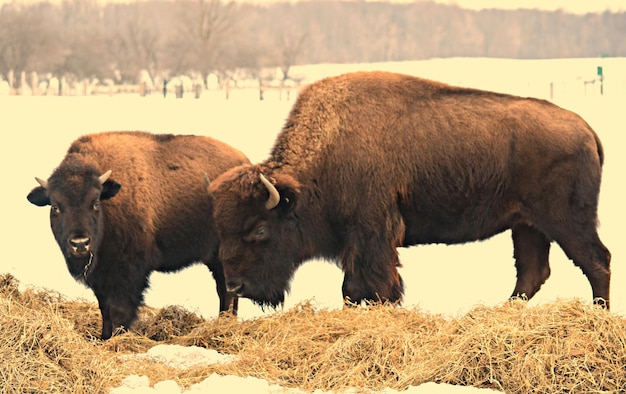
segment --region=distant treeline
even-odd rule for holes
[[[116,83],[137,83],[142,71],[150,77],[163,79],[182,74],[193,75],[204,80],[211,72],[223,78],[244,70],[248,77],[261,78],[261,69],[279,67],[283,78],[288,78],[290,66],[298,64],[372,62],[414,60],[442,57],[564,58],[569,57],[626,56],[626,13],[611,13],[576,15],[558,11],[519,10],[515,11],[493,10],[474,11],[427,1],[400,3],[331,0],[265,4],[238,3],[213,0],[151,0],[139,2],[98,4],[98,0],[64,0],[60,4],[42,3],[27,5],[16,2],[0,7],[0,74],[3,78],[34,72],[74,79],[109,79]]]

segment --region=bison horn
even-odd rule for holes
[[[267,189],[269,193],[269,197],[265,204],[265,208],[268,210],[275,208],[278,204],[280,200],[280,196],[279,193],[274,185],[268,181],[266,177],[262,174],[260,174],[260,179],[263,184]]]
[[[48,187],[48,182],[45,180],[41,179],[37,177],[35,177],[35,179],[40,185],[43,189],[47,189]]]
[[[211,183],[208,175],[207,174],[207,173],[202,174],[204,175],[205,185],[206,188],[209,188]]]
[[[101,175],[98,179],[101,185],[105,183],[109,178],[112,172],[112,170],[108,170],[108,171]]]

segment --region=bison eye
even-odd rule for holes
[[[243,238],[249,242],[258,242],[267,240],[269,237],[269,229],[266,223],[262,222],[252,229],[252,230],[249,234]]]
[[[257,228],[255,234],[255,238],[259,240],[264,239],[265,239],[267,235],[267,231],[266,226],[262,225]]]
[[[100,209],[100,204],[101,206],[100,200],[96,200],[93,205],[93,210],[95,211],[99,211]]]
[[[54,204],[52,205],[51,206],[51,213],[57,215],[61,213],[61,211],[58,205]]]
[[[265,221],[262,221],[258,223],[253,227],[243,236],[244,240],[248,242],[259,242],[267,240],[270,236],[270,231],[269,227]]]

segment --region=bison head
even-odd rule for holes
[[[292,176],[256,166],[245,166],[232,169],[214,180],[208,187],[208,193],[213,199],[213,213],[220,240],[219,256],[223,265],[228,290],[247,298],[262,306],[276,307],[284,302],[285,292],[289,291],[290,281],[296,269],[306,256],[307,248],[304,244],[297,207],[300,196],[300,185]]]
[[[110,178],[111,171],[102,174],[91,166],[81,165],[66,165],[58,168],[48,180],[36,179],[40,186],[35,188],[28,194],[27,199],[33,204],[39,206],[50,205],[50,223],[53,234],[66,260],[67,266],[72,276],[76,279],[85,282],[88,275],[95,268],[94,254],[96,254],[102,233],[102,211],[101,200],[106,200],[116,195],[121,186]]]

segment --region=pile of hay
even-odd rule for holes
[[[18,291],[17,283],[12,276],[8,275],[0,278],[0,360],[0,373],[4,392],[23,393],[64,392],[103,392],[115,382],[108,373],[114,366],[114,358],[104,353],[97,345],[75,330],[75,325],[62,316],[61,310],[64,306],[59,297],[52,294],[27,291],[22,294]]]
[[[221,368],[220,373],[254,376],[284,385],[307,389],[341,390],[351,387],[379,390],[389,387],[400,390],[429,381],[496,389],[509,393],[582,392],[614,392],[626,390],[626,320],[606,311],[579,301],[566,301],[530,308],[521,300],[496,307],[477,307],[460,318],[451,320],[413,310],[376,305],[365,308],[317,311],[307,303],[274,317],[224,325],[207,324],[199,327],[182,340],[186,343],[214,348],[239,355],[239,360]]]
[[[145,308],[132,331],[104,343],[94,338],[99,334],[100,318],[96,305],[68,300],[49,292],[18,291],[16,281],[9,275],[0,278],[0,371],[4,387],[13,392],[107,392],[129,374],[147,375],[153,383],[171,378],[185,388],[215,373],[256,377],[289,387],[343,391],[350,387],[375,390],[391,387],[399,390],[428,381],[498,389],[508,393],[581,392],[613,392],[626,389],[626,321],[621,317],[580,301],[563,301],[536,307],[528,307],[521,301],[494,307],[477,307],[458,319],[449,319],[415,310],[377,305],[339,310],[317,310],[308,303],[267,317],[249,320],[231,318],[204,320],[178,307],[170,307],[159,310]],[[158,343],[202,346],[238,356],[235,362],[180,370],[141,359],[119,357],[125,354],[143,352]]]

